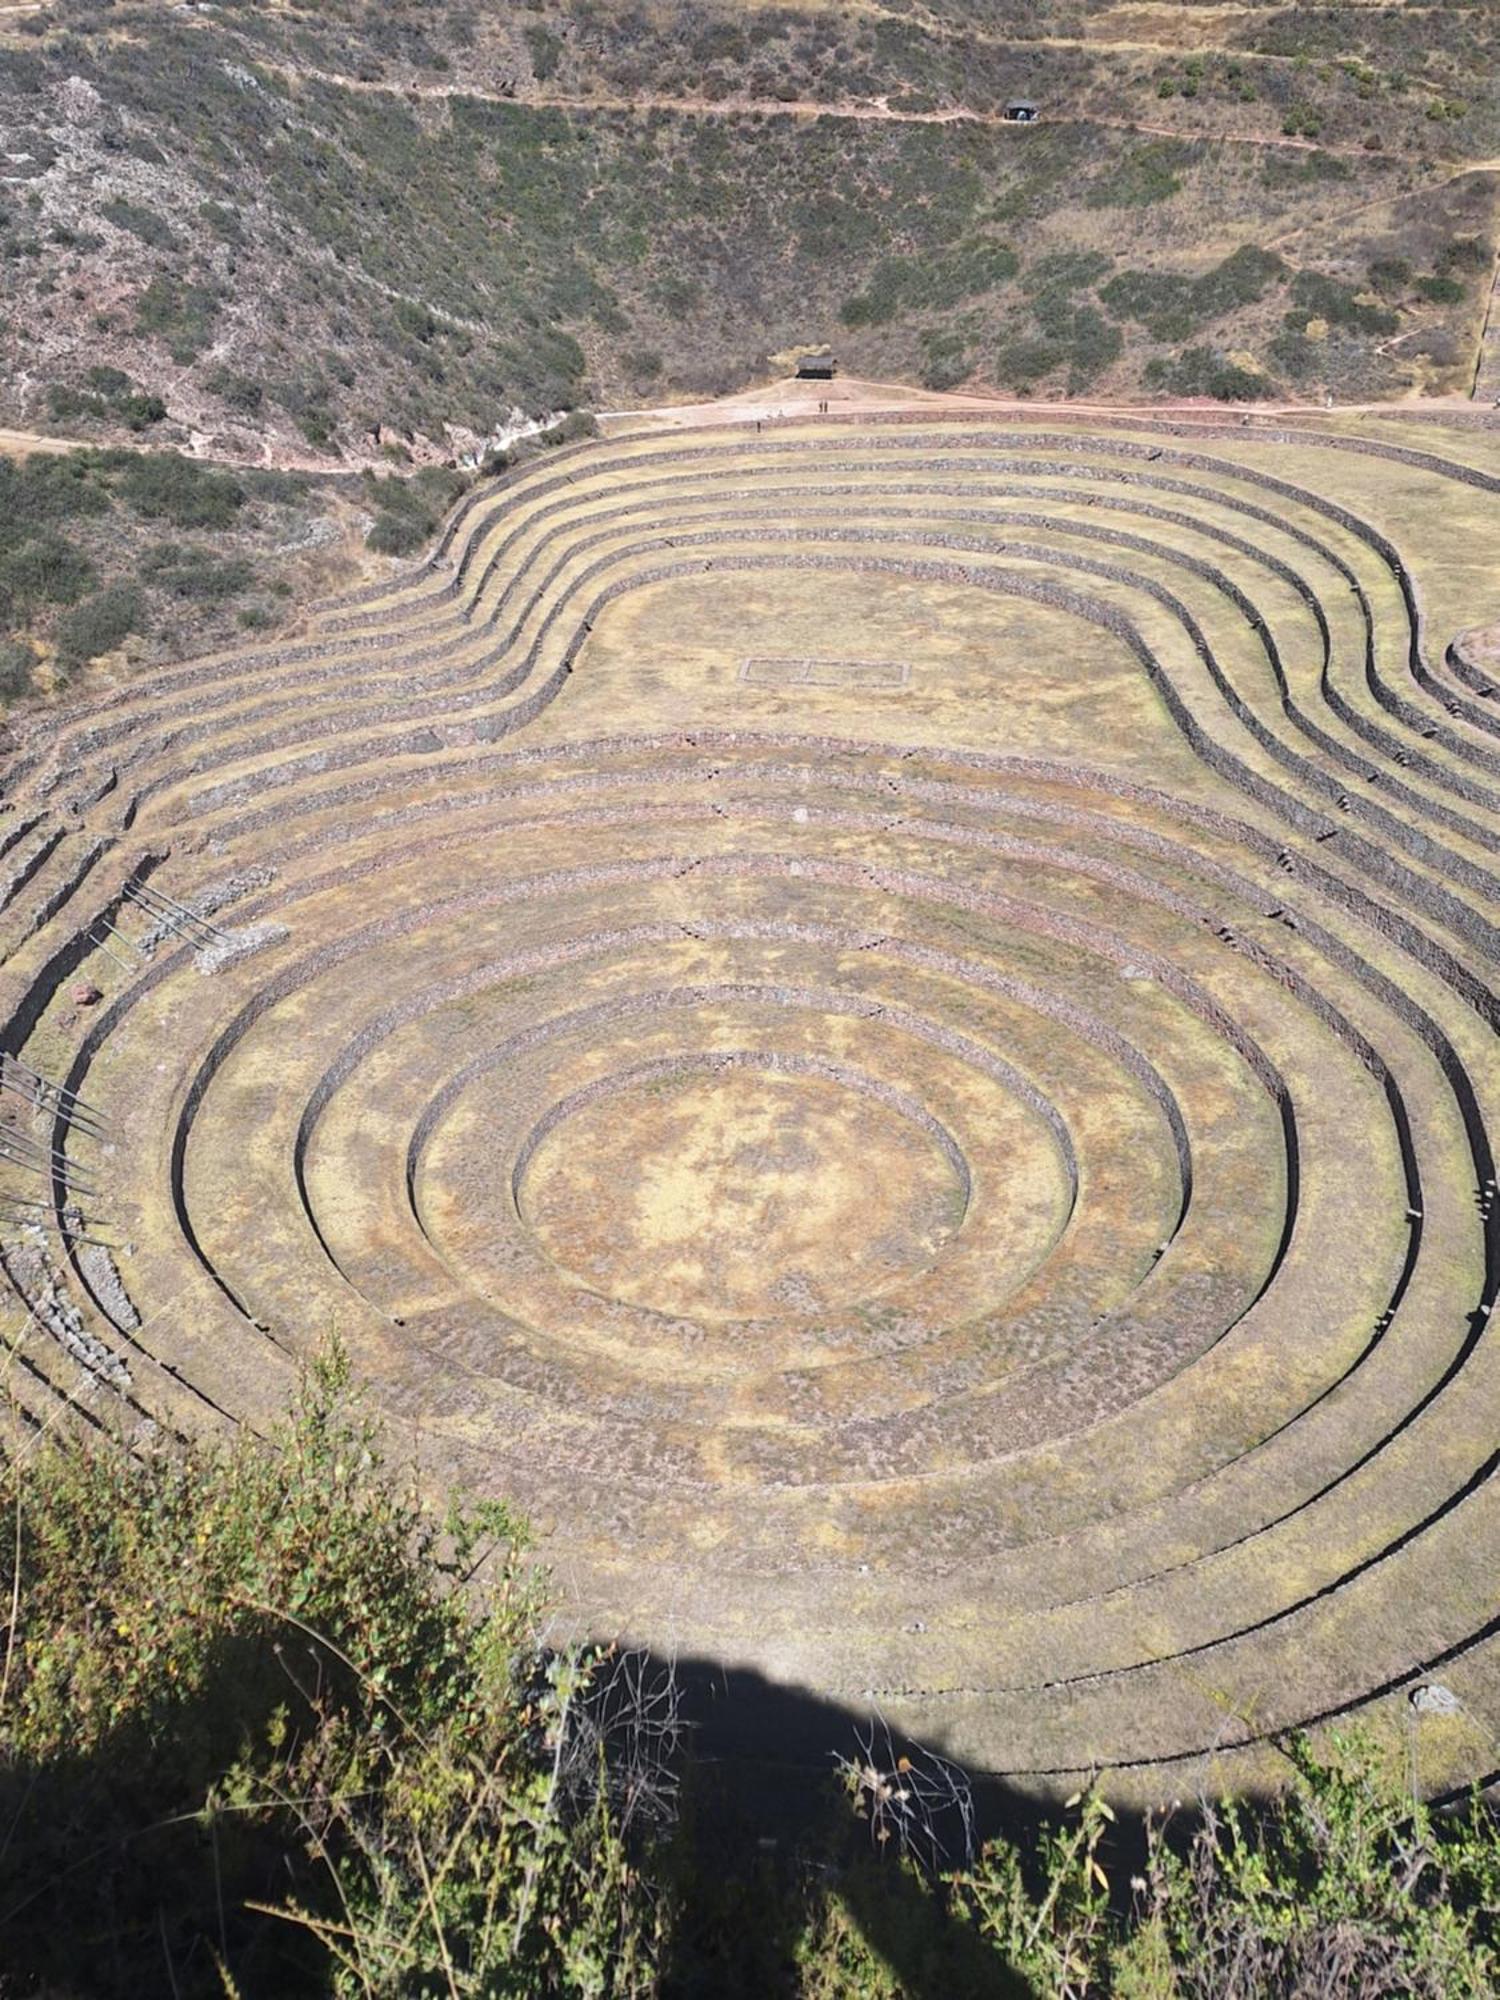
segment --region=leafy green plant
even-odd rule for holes
[[[1293,153],[1268,150],[1261,166],[1261,178],[1269,189],[1282,189],[1350,179],[1354,173],[1350,163],[1338,154],[1319,149]]]
[[[1206,1807],[1197,1826],[1180,1841],[1159,1824],[1151,1829],[1146,1866],[1137,1884],[1133,1945],[1119,1957],[1140,1962],[1149,1946],[1162,1954],[1175,1978],[1164,1990],[1188,1999],[1231,1992],[1320,1996],[1398,1994],[1414,2000],[1488,2000],[1500,1978],[1500,1825],[1476,1798],[1466,1810],[1440,1817],[1408,1792],[1400,1774],[1369,1738],[1356,1732],[1334,1736],[1325,1752],[1298,1736],[1287,1742],[1290,1788],[1270,1808],[1257,1810],[1229,1799]]]
[[[313,1365],[289,1420],[272,1439],[132,1455],[46,1441],[6,1468],[14,1528],[2,1557],[4,1597],[15,1604],[3,1693],[0,1791],[11,1836],[0,1871],[8,1976],[104,1998],[158,1991],[410,1996],[647,1994],[653,1987],[659,1905],[636,1869],[631,1828],[639,1806],[622,1803],[606,1777],[612,1740],[591,1701],[612,1663],[594,1655],[546,1656],[536,1638],[537,1589],[515,1517],[493,1503],[432,1514],[382,1458],[377,1433],[349,1401],[346,1365],[335,1351]],[[482,1607],[469,1587],[481,1565],[488,1575]]]
[[[0,640],[0,701],[8,704],[23,697],[31,691],[37,660],[35,652],[29,644],[20,640]]]
[[[140,563],[140,575],[154,587],[178,598],[215,601],[240,595],[253,587],[258,579],[254,564],[244,557],[215,558],[209,549],[162,544],[146,552]]]
[[[366,539],[368,547],[382,554],[400,555],[413,553],[432,538],[448,508],[468,484],[463,475],[449,468],[427,467],[409,477],[366,475],[365,488],[377,511]]]
[[[117,489],[122,500],[136,512],[150,519],[164,519],[181,528],[222,529],[232,524],[244,502],[245,491],[234,475],[213,469],[176,453],[131,453],[120,456]]]
[[[95,578],[94,566],[73,541],[51,528],[40,527],[28,532],[24,528],[0,538],[0,616],[18,622],[45,605],[75,604]]]
[[[1264,1801],[1203,1801],[1193,1814],[1150,1818],[1126,1846],[1102,1790],[1089,1789],[1024,1829],[974,1848],[966,1779],[943,1760],[867,1733],[795,1854],[725,1848],[690,1790],[677,1818],[675,1697],[642,1662],[597,1649],[549,1654],[537,1636],[545,1599],[518,1520],[496,1502],[434,1511],[388,1460],[335,1348],[312,1364],[287,1419],[266,1438],[138,1449],[44,1437],[20,1445],[0,1480],[11,1522],[0,1542],[0,1601],[11,1605],[0,1688],[0,1908],[8,1976],[22,1991],[83,1992],[98,2000],[169,1990],[183,2000],[272,1992],[289,2000],[488,2000],[494,1996],[643,2000],[666,1992],[824,2000],[903,2000],[925,1991],[1020,2000],[1292,2000],[1490,2000],[1500,1978],[1500,1824],[1481,1798],[1439,1813],[1413,1797],[1401,1770],[1359,1734],[1286,1741],[1288,1789]]]
[[[1311,318],[1322,319],[1329,324],[1366,334],[1384,334],[1397,330],[1399,317],[1386,306],[1363,299],[1356,286],[1323,273],[1306,270],[1297,273],[1292,283],[1292,296],[1296,310],[1288,313],[1286,323],[1296,328]]]
[[[66,384],[53,384],[49,390],[49,407],[52,418],[63,423],[81,420],[118,421],[134,432],[141,432],[164,420],[168,414],[166,402],[159,396],[145,391],[120,369],[98,366],[88,370],[85,389]]]
[[[1266,399],[1274,393],[1274,383],[1266,376],[1231,361],[1211,346],[1197,345],[1185,349],[1170,360],[1158,357],[1147,363],[1144,375],[1148,385],[1181,396],[1205,396],[1224,401],[1246,402]]]
[[[1385,297],[1399,295],[1412,282],[1413,272],[1410,261],[1401,257],[1385,257],[1372,261],[1368,273],[1371,287]]]
[[[531,58],[533,71],[539,83],[549,81],[556,73],[563,50],[563,42],[552,30],[540,24],[529,24],[522,30]]]
[[[265,387],[259,380],[222,366],[212,371],[206,379],[205,385],[211,393],[221,398],[228,407],[240,415],[252,416],[259,412],[265,401]]]
[[[137,301],[135,323],[137,333],[159,337],[166,346],[173,359],[184,365],[193,361],[210,340],[219,305],[218,296],[210,287],[158,273],[154,275]]]
[[[1200,326],[1258,301],[1286,268],[1277,254],[1245,244],[1200,276],[1130,269],[1117,274],[1101,290],[1100,297],[1113,311],[1142,323],[1154,340],[1187,340]]]
[[[958,1905],[1004,1964],[1033,1982],[1033,1990],[1064,2000],[1079,2000],[1100,1990],[1111,1943],[1110,1882],[1098,1852],[1115,1814],[1103,1798],[1093,1791],[1070,1798],[1065,1809],[1079,1808],[1078,1818],[1044,1826],[1028,1853],[1005,1841],[987,1844],[973,1864],[950,1878]]]
[[[1437,257],[1437,269],[1441,274],[1450,275],[1461,272],[1473,275],[1485,273],[1491,268],[1494,254],[1490,245],[1475,235],[1452,239],[1444,245]]]
[[[1183,189],[1181,171],[1193,157],[1193,147],[1173,139],[1149,141],[1126,152],[1107,172],[1089,184],[1083,196],[1087,205],[1094,208],[1147,206],[1170,199]]]
[[[80,665],[120,646],[126,638],[143,628],[145,603],[141,590],[133,585],[117,581],[81,601],[59,621],[56,634],[59,657],[66,665]]]
[[[103,218],[128,231],[152,249],[169,249],[175,247],[177,239],[166,221],[152,210],[123,198],[115,198],[101,204],[99,212]]]

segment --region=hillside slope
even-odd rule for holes
[[[1486,9],[1023,7],[1002,36],[968,0],[918,8],[539,5],[489,14],[462,5],[178,10],[70,3],[0,18],[0,108],[8,170],[0,187],[0,422],[119,438],[128,426],[224,455],[474,451],[513,411],[725,391],[766,372],[768,355],[830,339],[855,372],[1034,393],[1387,396],[1471,390],[1493,269],[1500,127],[1493,90],[1495,21]],[[1041,106],[1036,127],[1007,126],[1002,107],[1021,91]]]

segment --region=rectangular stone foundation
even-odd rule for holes
[[[743,682],[762,686],[785,687],[804,686],[857,688],[868,691],[884,691],[902,689],[909,681],[910,668],[906,662],[892,661],[836,660],[791,657],[747,657],[742,662],[738,678]]]

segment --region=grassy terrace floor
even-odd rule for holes
[[[1364,419],[1070,418],[925,405],[907,411],[623,431],[556,455],[466,501],[430,561],[396,582],[322,609],[300,639],[189,663],[31,723],[12,759],[4,821],[3,1044],[108,1124],[6,1091],[5,1184],[47,1228],[4,1232],[27,1420],[194,1429],[273,1419],[303,1357],[334,1329],[432,1480],[513,1497],[530,1514],[580,1627],[746,1665],[890,1718],[970,1763],[1048,1791],[1101,1764],[1136,1798],[1257,1772],[1270,1731],[1363,1709],[1404,1728],[1405,1688],[1438,1671],[1464,1709],[1424,1721],[1423,1774],[1442,1783],[1496,1767],[1496,1350],[1500,704],[1486,645],[1448,642],[1498,616],[1500,447],[1485,430]]]

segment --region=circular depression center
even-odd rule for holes
[[[862,1075],[823,1066],[750,1057],[717,1057],[707,1065],[682,1062],[596,1086],[555,1107],[524,1147],[514,1183],[518,1211],[551,1262],[595,1291],[648,1310],[690,1318],[745,1318],[819,1312],[872,1295],[932,1257],[963,1220],[970,1184],[962,1151],[942,1125],[905,1094]]]

